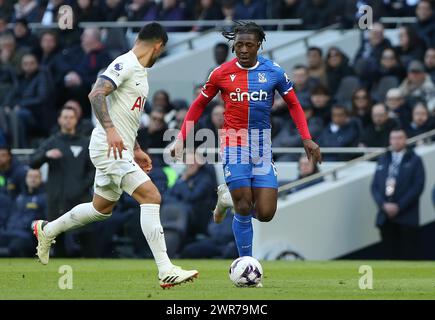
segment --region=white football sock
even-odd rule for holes
[[[43,230],[48,237],[55,237],[61,233],[84,226],[93,222],[104,220],[110,217],[112,214],[103,214],[97,211],[93,206],[92,202],[77,205],[72,209],[57,219],[49,223],[44,226]]]
[[[167,250],[165,240],[163,229],[161,225],[160,218],[160,205],[156,204],[140,204],[141,210],[141,215],[140,219],[141,227],[150,248],[152,252],[159,271],[160,275],[170,270],[173,266],[167,254]]]

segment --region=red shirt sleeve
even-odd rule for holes
[[[191,105],[186,115],[182,125],[180,133],[178,135],[178,139],[184,141],[189,133],[197,122],[201,116],[205,108],[218,92],[219,91],[218,84],[218,69],[221,67],[216,67],[210,74],[208,79],[201,92]]]
[[[311,136],[308,127],[304,112],[293,89],[283,96],[284,101],[286,102],[291,116],[298,130],[300,135],[303,140],[311,139]]]

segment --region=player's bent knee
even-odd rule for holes
[[[247,201],[242,200],[235,203],[234,204],[235,211],[239,214],[244,215],[248,215],[251,213],[252,209],[252,204]]]
[[[161,197],[160,193],[153,183],[149,181],[148,181],[137,188],[132,195],[140,204],[161,204]]]
[[[259,221],[262,222],[268,222],[272,220],[275,214],[276,209],[272,208],[270,208],[266,210],[261,210],[256,212],[256,216]]]

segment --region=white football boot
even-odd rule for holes
[[[49,257],[51,245],[55,243],[55,238],[51,238],[47,236],[43,230],[43,227],[49,222],[42,220],[33,221],[31,226],[34,234],[38,242],[36,255],[38,256],[39,260],[43,265],[47,265],[49,261]]]
[[[172,287],[179,284],[190,281],[193,281],[193,279],[198,277],[199,273],[197,270],[183,270],[181,267],[177,266],[173,266],[173,268],[169,271],[161,275],[159,275],[159,281],[160,285],[163,289]]]
[[[229,208],[233,208],[233,203],[232,199],[231,194],[226,184],[225,183],[218,186],[218,192],[217,190],[218,199],[217,204],[214,210],[213,214],[214,222],[217,223],[221,223],[225,218],[227,209]]]

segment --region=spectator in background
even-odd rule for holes
[[[215,148],[220,148],[219,130],[223,128],[224,120],[224,116],[225,108],[223,104],[217,103],[213,108],[209,117],[207,117],[207,120],[205,124],[205,127],[213,132],[215,140],[211,141],[207,141],[206,143],[206,147]]]
[[[22,192],[26,174],[26,168],[22,163],[12,156],[11,150],[6,146],[0,146],[0,193],[6,194],[10,199],[15,200],[16,196]]]
[[[81,38],[81,46],[70,51],[64,55],[59,60],[63,63],[64,75],[64,85],[67,91],[67,98],[72,98],[77,100],[83,106],[84,117],[89,117],[91,113],[88,95],[99,71],[108,66],[111,60],[101,41],[101,35],[100,30],[93,28],[86,28],[83,32]]]
[[[168,123],[172,121],[174,117],[176,112],[173,105],[171,103],[170,97],[168,92],[162,89],[155,92],[152,99],[152,109],[156,108],[160,108],[165,115],[165,122]]]
[[[156,5],[154,1],[150,0],[132,0],[130,4],[127,5],[127,15],[128,21],[142,21],[148,14],[155,13],[156,8],[155,10]]]
[[[306,59],[307,57],[308,73],[309,77],[312,78],[317,79],[322,85],[326,85],[326,74],[325,65],[323,60],[323,56],[322,49],[318,47],[310,47],[307,52]]]
[[[279,19],[299,19],[301,15],[300,10],[300,9],[302,2],[301,0],[280,0],[278,6],[276,6],[276,13],[275,11],[274,17],[278,18]],[[285,30],[290,30],[294,29],[294,26],[287,26],[286,25]]]
[[[50,73],[52,77],[54,84],[58,85],[62,82],[61,75],[56,68],[56,60],[59,59],[60,54],[59,53],[60,49],[58,41],[58,36],[56,32],[48,30],[43,32],[40,37],[39,45],[35,52],[40,62],[41,67],[46,68]]]
[[[105,21],[119,21],[125,19],[127,14],[125,8],[126,8],[125,1],[123,0],[105,0],[104,3],[100,9],[102,11],[102,15]]]
[[[355,74],[349,64],[349,59],[339,48],[335,47],[329,47],[326,58],[326,76],[328,88],[332,96],[335,95],[342,79],[347,76]]]
[[[223,42],[218,42],[214,47],[213,54],[214,56],[215,66],[210,69],[207,73],[207,78],[208,78],[211,72],[217,67],[221,65],[227,61],[229,53],[229,48],[228,44]]]
[[[390,133],[390,143],[392,150],[383,155],[379,158],[371,189],[372,195],[379,209],[376,220],[376,224],[380,231],[386,259],[418,259],[419,237],[419,200],[424,188],[425,172],[422,160],[412,149],[407,149],[406,145],[407,137],[403,129],[397,128]]]
[[[386,16],[397,17],[406,17],[413,16],[415,13],[415,8],[418,1],[414,0],[385,0],[383,1],[384,9],[384,13]]]
[[[6,20],[9,20],[11,18],[13,11],[13,2],[8,0],[0,0],[0,16],[2,16],[6,18]]]
[[[359,137],[359,130],[357,124],[349,118],[349,113],[346,107],[339,105],[332,106],[332,121],[322,132],[318,140],[319,144],[323,147],[353,147],[357,146]],[[350,159],[350,157],[346,155],[325,154],[322,158],[326,161],[346,161]]]
[[[296,93],[301,104],[302,105],[309,103],[310,93],[311,89],[319,84],[318,80],[309,77],[308,70],[307,66],[301,65],[295,65],[293,68],[292,78],[293,80],[293,87]]]
[[[25,50],[27,52],[34,51],[38,46],[38,38],[34,35],[31,32],[31,31],[28,26],[28,22],[24,19],[19,19],[15,22],[13,32],[15,37],[16,43],[17,48]]]
[[[222,20],[224,17],[221,8],[216,0],[198,0],[195,8],[194,9],[194,20]],[[194,26],[191,31],[196,31],[200,32],[212,28],[212,26],[204,27]]]
[[[362,68],[369,66],[370,70],[379,65],[380,58],[384,49],[391,47],[390,41],[385,37],[384,32],[384,28],[383,24],[379,22],[375,22],[372,27],[368,33],[368,39],[363,38],[359,49],[356,55],[355,64],[363,64]]]
[[[94,126],[91,120],[92,119],[84,118],[81,116],[83,115],[81,106],[77,101],[73,100],[68,100],[63,106],[63,108],[72,109],[73,109],[75,113],[77,118],[76,133],[77,135],[85,137],[89,137],[91,134],[94,128]],[[58,133],[60,131],[60,127],[58,123],[57,125],[52,128],[51,133],[54,134]]]
[[[10,106],[11,110],[11,121],[16,121],[12,119],[18,119],[18,137],[14,137],[18,141],[13,143],[18,147],[26,147],[29,145],[28,136],[28,132],[46,133],[48,131],[45,125],[44,113],[51,97],[53,87],[50,87],[50,80],[45,73],[40,70],[38,60],[34,54],[28,53],[23,56],[21,66],[21,73],[18,79],[18,85],[13,97],[12,102]]]
[[[410,100],[423,100],[427,102],[428,107],[431,111],[435,110],[435,86],[430,77],[425,71],[423,64],[419,61],[415,60],[410,63],[408,67],[408,71],[407,76],[401,84],[399,88],[405,97]]]
[[[290,181],[280,181],[280,185],[285,185],[285,184],[305,178],[320,172],[317,164],[313,164],[313,162],[308,159],[304,153],[298,158],[298,176],[296,180]],[[286,194],[291,194],[319,183],[324,181],[323,177],[319,178],[309,182],[304,183],[287,191]]]
[[[384,77],[389,76],[395,77],[397,79],[397,83],[399,83],[405,78],[406,74],[406,70],[402,65],[398,55],[393,48],[386,48],[382,53],[379,68],[375,69],[372,74],[370,80],[377,83]]]
[[[264,1],[254,0],[241,0],[236,3],[235,7],[234,20],[265,19],[266,17],[266,7]]]
[[[412,117],[411,114],[411,109],[408,104],[401,91],[397,88],[393,88],[387,91],[385,100],[385,104],[388,109],[389,117],[396,120],[402,127],[406,127],[410,122]]]
[[[16,22],[19,19],[25,19],[29,22],[39,22],[40,20],[40,16],[38,2],[35,0],[18,0],[16,4],[14,6],[14,11],[12,17],[12,22]]]
[[[73,8],[75,16],[76,19],[81,22],[88,22],[103,21],[103,18],[100,12],[101,12],[94,4],[92,0],[78,0]]]
[[[185,207],[188,212],[189,219],[188,228],[186,234],[193,238],[198,234],[202,234],[206,233],[207,227],[210,220],[210,214],[213,209],[216,202],[216,192],[217,182],[215,170],[213,166],[209,164],[205,164],[205,160],[198,154],[191,153],[186,155],[186,168],[172,188],[168,190],[165,196],[166,203],[176,203]]]
[[[303,20],[303,25],[305,29],[319,29],[334,23],[336,20],[337,11],[336,2],[332,1],[322,0],[309,0],[301,2],[300,13]]]
[[[314,115],[322,120],[324,124],[330,123],[331,119],[331,108],[333,100],[329,91],[327,88],[321,85],[318,85],[311,90],[310,103],[309,103],[313,108]]]
[[[431,47],[426,50],[426,51],[424,59],[424,63],[426,71],[426,73],[430,75],[432,82],[435,83],[435,47]]]
[[[145,21],[155,21],[153,20],[162,21],[180,21],[185,20],[185,15],[184,8],[180,4],[179,0],[162,0],[161,2],[149,9],[143,19]],[[180,27],[165,27],[166,31],[170,32],[183,31],[187,28]]]
[[[0,65],[0,126],[6,131],[8,131],[8,125],[6,117],[7,117],[6,112],[5,107],[11,105],[14,94],[18,85],[18,81],[17,76],[14,70],[11,66],[4,65]]]
[[[372,119],[372,123],[363,131],[360,142],[360,145],[367,147],[387,147],[389,144],[389,140],[390,132],[399,125],[395,120],[388,117],[388,109],[384,104],[378,103],[373,106],[371,111]]]
[[[90,192],[94,177],[94,169],[89,157],[88,147],[90,139],[76,135],[77,117],[73,108],[64,107],[61,111],[58,120],[60,128],[60,132],[53,135],[43,142],[40,146],[30,158],[30,167],[37,168],[48,162],[48,178],[47,183],[48,209],[47,220],[52,221],[71,209],[77,204],[90,201],[91,197]],[[66,237],[63,240],[62,237],[57,239],[58,244],[55,249],[57,255],[63,255],[71,251],[71,247],[70,238]],[[86,238],[86,228],[79,231]],[[87,252],[85,247],[87,243],[83,243],[82,249]]]
[[[415,12],[417,17],[417,23],[413,26],[419,36],[424,42],[427,48],[433,43],[435,37],[435,19],[434,15],[431,1],[425,0],[421,0],[418,4]]]
[[[372,123],[371,114],[371,110],[373,103],[370,95],[366,88],[359,88],[353,93],[352,98],[352,110],[351,114],[353,118],[359,125],[361,133],[366,128]]]
[[[31,230],[29,227],[34,219],[45,219],[46,215],[46,195],[43,188],[41,174],[39,170],[30,170],[27,171],[24,190],[17,196],[9,217],[5,230],[0,230],[0,246],[6,246],[9,250],[9,256],[14,257],[30,257],[34,255],[34,250],[36,243]]]
[[[235,7],[236,1],[234,0],[222,0],[221,9],[224,16],[224,20],[232,24],[235,19]]]
[[[156,105],[151,111],[149,123],[147,127],[143,127],[138,130],[137,140],[142,150],[147,150],[150,148],[164,148],[168,145],[169,141],[164,141],[163,137],[167,127],[165,120],[164,121],[165,114],[162,108]],[[151,155],[154,165],[157,164],[163,165],[163,160],[162,155]]]
[[[302,147],[302,142],[299,134],[295,125],[293,121],[289,121],[285,119],[278,133],[272,139],[272,144],[276,147]],[[302,105],[312,139],[316,141],[321,134],[324,127],[324,123],[320,117],[314,116],[314,108],[310,105]],[[275,157],[277,161],[295,161],[296,159],[294,154],[279,154]]]
[[[0,36],[9,32],[8,28],[7,27],[8,22],[8,18],[4,15],[0,13]],[[1,3],[2,0],[0,0]],[[0,9],[1,11],[1,7]]]
[[[238,255],[237,248],[234,241],[234,237],[232,229],[232,215],[228,212],[223,221],[219,224],[214,223],[214,221],[210,221],[207,228],[207,233],[205,237],[196,240],[184,246],[184,247],[180,253],[180,258],[187,259],[208,259],[212,258],[219,259],[235,259]]]
[[[412,110],[412,121],[408,124],[406,129],[407,135],[410,138],[426,132],[435,129],[435,121],[434,117],[429,114],[429,110],[424,102],[420,101],[415,104]]]
[[[414,60],[422,60],[424,53],[424,44],[422,40],[421,40],[416,32],[412,27],[408,26],[402,26],[399,30],[399,45],[396,49],[400,58],[401,64],[406,67],[408,67],[409,63]]]
[[[23,56],[26,52],[21,49],[17,49],[15,39],[13,35],[7,33],[0,36],[0,66],[8,66],[12,67],[17,74],[20,73],[21,65],[21,60]]]

